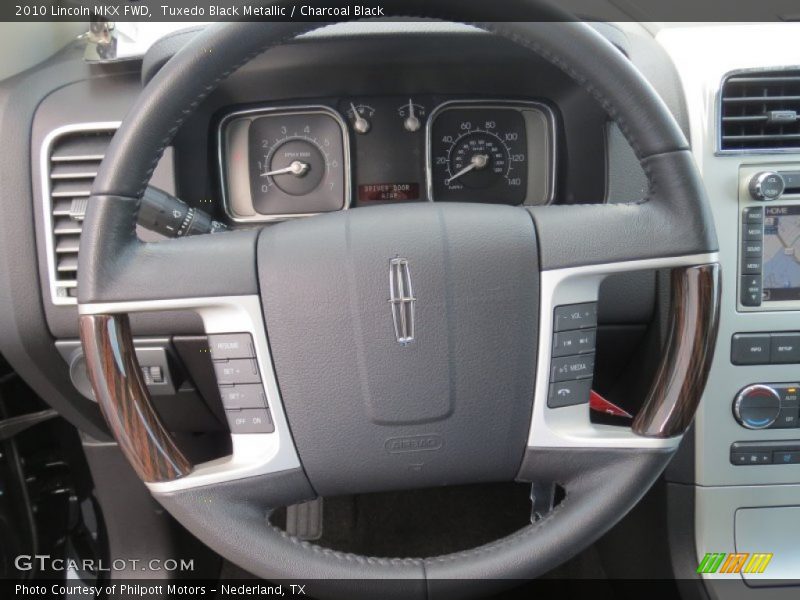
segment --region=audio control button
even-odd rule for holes
[[[761,258],[763,253],[763,243],[760,239],[758,240],[746,240],[743,244],[743,255],[746,257]]]
[[[760,275],[743,275],[740,279],[740,298],[742,306],[760,306],[762,298],[762,281]]]
[[[763,223],[764,217],[763,209],[760,207],[752,207],[746,208],[743,212],[743,224],[759,224]]]
[[[765,171],[755,174],[751,179],[749,185],[749,191],[753,199],[761,201],[768,201],[777,199],[782,195],[785,189],[785,181],[781,174],[773,171]]]

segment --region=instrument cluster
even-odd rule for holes
[[[310,105],[256,107],[227,113],[218,124],[218,145],[223,203],[228,216],[235,222],[269,221],[342,210],[350,207],[402,202],[429,201],[478,202],[517,205],[537,205],[552,202],[555,177],[555,114],[548,105],[532,101],[443,99],[432,97],[342,98]]]

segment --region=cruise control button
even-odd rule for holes
[[[745,306],[761,306],[762,292],[761,275],[743,275],[740,279],[741,304]]]
[[[213,362],[216,374],[218,385],[230,385],[239,384],[260,383],[260,378],[256,360],[252,359],[236,359],[223,362]]]
[[[736,365],[768,364],[770,359],[770,351],[771,339],[769,334],[734,334],[732,338],[731,353],[731,362]]]
[[[800,363],[800,334],[794,333],[773,333],[771,337],[770,363]]]
[[[565,381],[592,377],[594,368],[594,354],[585,354],[587,355],[572,356],[553,359],[551,366],[551,382],[555,383]]]
[[[552,355],[556,357],[586,353],[594,351],[596,342],[596,329],[587,329],[556,333],[554,337]]]
[[[547,406],[553,408],[581,404],[589,402],[592,379],[585,379],[550,384]]]
[[[226,414],[231,433],[270,433],[274,431],[274,427],[268,409],[256,409],[227,410]]]
[[[221,360],[251,358],[256,357],[252,338],[249,333],[234,333],[230,334],[216,334],[208,336],[209,348],[213,360]]]
[[[560,306],[556,307],[554,313],[554,331],[556,332],[586,328],[594,328],[597,324],[597,307],[596,303],[577,304]]]
[[[220,393],[223,405],[227,409],[260,408],[267,408],[265,391],[261,384],[244,384],[246,385],[224,386],[220,388]]]

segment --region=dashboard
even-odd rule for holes
[[[260,226],[287,219],[389,203],[466,201],[512,205],[571,204],[640,200],[646,192],[646,180],[627,142],[592,98],[559,71],[514,46],[473,30],[436,25],[400,33],[364,25],[362,31],[321,32],[262,55],[233,76],[204,102],[181,129],[159,164],[153,183],[234,228]],[[797,269],[800,151],[722,149],[722,118],[745,128],[755,115],[722,108],[722,82],[750,71],[782,71],[800,64],[795,31],[777,26],[714,26],[666,28],[656,35],[633,23],[602,29],[653,83],[689,136],[710,197],[720,243],[723,283],[719,340],[706,394],[680,457],[667,470],[670,503],[670,544],[686,555],[737,551],[737,523],[748,511],[800,506],[800,462],[776,463],[778,456],[800,461],[796,390],[800,360],[800,273]],[[75,45],[24,76],[26,84],[5,91],[0,110],[4,147],[26,149],[17,156],[9,150],[0,166],[7,195],[0,236],[2,352],[26,380],[62,414],[98,439],[103,439],[102,418],[72,375],[79,370],[74,286],[82,202],[111,136],[148,80],[177,48],[168,42],[154,46],[143,60],[88,66]],[[137,315],[133,326],[141,361],[148,360],[167,378],[154,385],[170,424],[186,432],[213,430],[215,407],[203,397],[217,393],[202,377],[210,365],[194,360],[203,329],[195,314],[173,312]],[[648,272],[601,291],[595,383],[602,389],[632,396],[641,374],[628,366],[636,355],[657,348],[660,311],[661,275]],[[751,130],[731,130],[737,145]],[[792,427],[780,418],[795,414]]]
[[[327,99],[319,104],[251,107],[233,111],[222,117],[217,131],[222,195],[226,215],[234,222],[261,222],[379,204],[421,201],[456,201],[524,205],[545,204],[553,200],[555,177],[555,112],[545,103],[534,101],[396,95],[391,96]]]

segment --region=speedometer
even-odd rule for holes
[[[429,192],[432,200],[513,204],[539,204],[549,201],[552,188],[551,164],[552,158],[552,132],[551,121],[543,109],[527,105],[505,104],[476,105],[457,102],[444,105],[435,111],[429,129]]]

